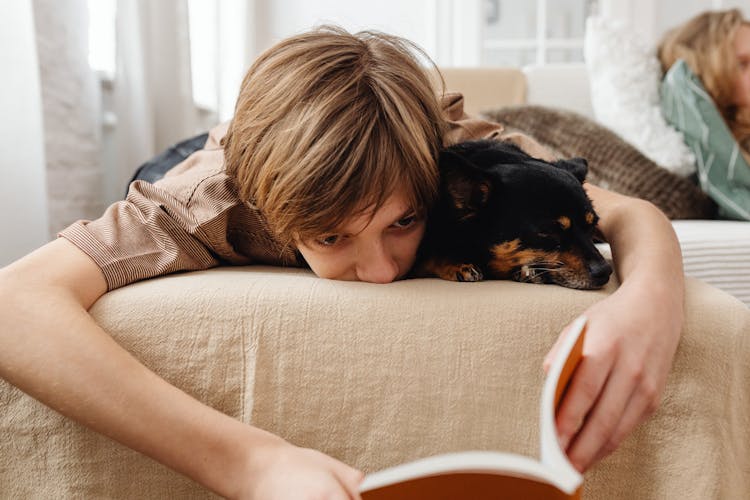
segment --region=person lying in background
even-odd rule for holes
[[[686,142],[696,154],[701,187],[719,206],[721,217],[750,220],[750,20],[744,19],[739,8],[723,11],[710,11],[701,13],[667,32],[658,44],[657,54],[665,77],[662,83],[662,107],[666,120],[683,133]],[[724,135],[722,121],[730,132]]]

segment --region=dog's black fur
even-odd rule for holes
[[[415,271],[416,276],[434,276],[457,281],[478,281],[485,278],[540,283],[552,283],[572,288],[587,289],[600,288],[608,282],[612,269],[595,247],[594,238],[598,218],[582,186],[587,172],[585,159],[577,158],[550,163],[530,156],[511,143],[485,140],[461,143],[441,151],[439,162],[441,179],[439,199],[428,215],[426,232],[419,250]]]

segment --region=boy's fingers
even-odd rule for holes
[[[358,470],[347,466],[342,469],[336,470],[336,475],[339,481],[346,491],[351,499],[357,500],[361,500],[361,496],[359,492],[359,486],[364,478],[364,474]]]
[[[633,396],[635,385],[632,379],[619,373],[615,370],[601,389],[601,394],[594,406],[589,412],[583,427],[577,435],[573,444],[568,451],[569,458],[576,468],[581,471],[585,471],[594,461],[596,457],[603,448],[614,450],[613,438]]]
[[[581,428],[587,415],[592,408],[609,376],[611,363],[606,360],[587,358],[583,358],[573,375],[571,383],[560,406],[556,419],[559,438],[562,449],[566,449],[572,439]]]

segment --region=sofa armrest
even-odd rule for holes
[[[521,69],[509,67],[441,68],[447,91],[457,91],[463,93],[465,98],[465,110],[472,115],[477,115],[486,110],[523,104],[531,104],[555,107],[572,111],[593,119],[594,115],[591,101],[589,81],[585,63],[570,63],[568,64],[554,64],[541,66],[531,65]]]

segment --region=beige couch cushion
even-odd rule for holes
[[[526,78],[522,70],[511,68],[440,68],[445,82],[446,91],[461,92],[464,96],[464,108],[467,113],[475,116],[485,109],[501,106],[523,104],[526,100]]]
[[[98,322],[142,361],[177,386],[226,413],[279,434],[299,445],[314,447],[368,471],[439,452],[468,449],[502,449],[536,456],[538,440],[537,416],[543,357],[563,325],[613,290],[585,291],[509,282],[458,283],[422,279],[379,285],[322,280],[306,271],[244,266],[181,274],[135,283],[104,295],[91,310]],[[750,311],[730,296],[691,279],[687,288],[688,320],[663,403],[656,416],[623,443],[621,449],[587,475],[585,498],[725,498],[750,489],[750,429],[747,423],[750,416]],[[63,418],[5,383],[0,382],[0,485],[7,498],[206,498],[207,492],[160,465]]]

